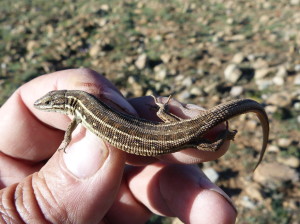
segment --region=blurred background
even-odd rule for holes
[[[262,132],[258,119],[250,115],[241,116],[230,123],[230,128],[240,130],[227,154],[218,160],[199,165],[211,179],[233,198],[239,212],[238,223],[300,223],[300,186],[299,182],[300,158],[300,0],[256,0],[252,1],[216,0],[207,1],[191,0],[148,1],[144,0],[109,1],[99,0],[55,0],[49,1],[31,0],[1,0],[0,5],[0,106],[22,84],[42,74],[69,68],[87,67],[102,73],[121,90],[125,97],[135,97],[152,94],[173,97],[185,103],[194,103],[208,108],[233,98],[251,98],[264,105],[271,122],[271,131],[268,149],[262,164],[253,174],[252,169],[257,161],[261,143]],[[176,219],[153,216],[149,223],[181,223]]]

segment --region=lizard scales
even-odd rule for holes
[[[244,113],[253,112],[257,115],[262,125],[263,131],[263,142],[259,160],[256,166],[261,162],[267,145],[269,132],[269,125],[268,118],[262,106],[255,101],[248,99],[233,100],[216,106],[203,112],[198,116],[193,118],[168,122],[156,122],[147,120],[120,112],[101,101],[94,96],[83,91],[75,90],[59,90],[50,92],[40,99],[35,102],[34,106],[39,109],[47,111],[53,111],[75,116],[66,133],[64,141],[66,147],[70,141],[70,135],[79,122],[89,130],[115,147],[132,154],[147,156],[156,156],[162,154],[171,153],[188,148],[197,148],[201,150],[216,151],[226,139],[233,139],[235,133],[230,132],[227,130],[213,143],[203,139],[203,135],[212,128],[221,123],[226,121],[231,118]]]

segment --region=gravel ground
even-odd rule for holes
[[[144,95],[155,94],[167,96],[171,94],[180,101],[210,107],[230,99],[246,97],[256,100],[264,105],[271,122],[271,131],[269,144],[263,164],[252,174],[251,169],[256,162],[262,135],[259,123],[254,116],[242,116],[231,122],[231,128],[240,130],[229,152],[217,161],[210,162],[200,165],[208,175],[232,197],[239,210],[238,223],[297,223],[300,219],[300,193],[299,189],[300,145],[300,0],[282,0],[226,1],[222,0],[204,1],[149,1],[141,0],[115,1],[70,0],[60,1],[0,1],[0,105],[4,103],[11,93],[23,83],[39,75],[67,68],[88,67],[102,73],[119,88],[126,97],[136,97]],[[154,217],[151,223],[177,223],[177,220]]]

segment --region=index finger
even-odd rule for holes
[[[54,113],[47,113],[38,110],[33,107],[34,101],[48,92],[52,90],[65,89],[74,89],[83,90],[99,97],[107,99],[110,103],[115,102],[114,106],[118,106],[118,108],[128,113],[134,114],[135,112],[131,106],[111,83],[102,76],[91,70],[87,69],[72,69],[57,72],[41,76],[21,86],[7,101],[0,109],[0,117],[2,121],[0,123],[0,151],[11,157],[35,162],[48,159],[57,149],[63,139],[64,131],[70,122],[70,119],[65,115]]]

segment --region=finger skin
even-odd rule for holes
[[[143,204],[154,213],[166,216],[173,216],[178,217],[185,223],[235,223],[236,211],[225,197],[225,193],[219,188],[208,180],[205,176],[196,166],[190,165],[168,165],[161,163],[156,163],[140,169],[133,168],[128,174],[129,187],[135,198]]]
[[[54,153],[60,144],[63,138],[64,132],[71,120],[66,115],[55,113],[48,113],[38,110],[33,107],[33,103],[40,97],[52,90],[61,89],[77,89],[89,92],[99,97],[107,95],[114,99],[119,95],[118,103],[130,112],[134,113],[134,110],[126,100],[122,100],[121,94],[115,88],[112,84],[107,81],[104,77],[89,69],[72,69],[41,76],[27,83],[18,89],[3,106],[0,111],[0,116],[3,120],[0,123],[0,134],[3,138],[0,138],[0,150],[5,154],[15,158],[33,161],[39,161],[47,159]],[[47,147],[48,150],[42,151],[38,147]],[[110,94],[115,91],[114,98]],[[44,136],[42,139],[40,136]]]
[[[21,221],[29,223],[99,223],[103,218],[111,206],[117,194],[122,177],[125,161],[125,153],[110,146],[105,147],[102,140],[90,133],[81,133],[79,140],[70,144],[70,150],[68,153],[56,152],[39,172],[33,174],[23,179],[17,184],[10,185],[0,191],[0,221],[10,222]],[[53,146],[53,139],[42,139],[49,144],[38,144],[43,142],[37,138],[43,138],[43,134],[49,137],[46,132],[57,132],[55,128],[50,128],[43,123],[52,122],[51,116],[42,117],[45,115],[38,116],[40,112],[32,112],[30,106],[24,108],[24,105],[31,105],[32,97],[33,93],[38,90],[49,91],[46,87],[55,79],[57,74],[40,77],[39,78],[24,86],[11,99],[22,99],[16,95],[21,95],[24,104],[16,105],[8,103],[6,105],[7,109],[18,111],[13,114],[20,118],[23,116],[24,121],[19,130],[9,133],[14,136],[5,136],[10,139],[9,143],[13,143],[12,139],[18,139],[26,131],[31,131],[29,136],[33,140],[22,143],[17,142],[12,145],[6,145],[2,141],[1,150],[9,164],[9,158],[15,161],[20,157],[19,161],[23,161],[24,164],[32,164],[49,156],[47,151],[51,151]],[[33,126],[25,119],[36,119],[33,115],[42,119],[36,124],[40,126],[45,126],[44,133],[34,129],[30,130]],[[58,127],[62,122],[58,119],[53,119],[53,125]],[[84,79],[88,76],[93,76],[89,70],[85,70]],[[79,144],[89,136],[95,139],[90,141]],[[30,150],[20,155],[24,147],[30,147]],[[7,170],[1,165],[1,179],[4,178],[2,170]],[[61,117],[63,122],[69,120],[65,117]],[[24,110],[30,117],[24,117]],[[10,117],[12,123],[17,118]],[[73,70],[72,75],[77,72],[79,70]],[[130,109],[130,105],[125,101],[124,105],[128,104]],[[78,76],[82,78],[82,74],[76,76]],[[43,153],[43,157],[38,155]],[[83,170],[83,175],[79,173]],[[62,72],[60,76],[65,74]],[[112,88],[108,88],[112,92]]]

